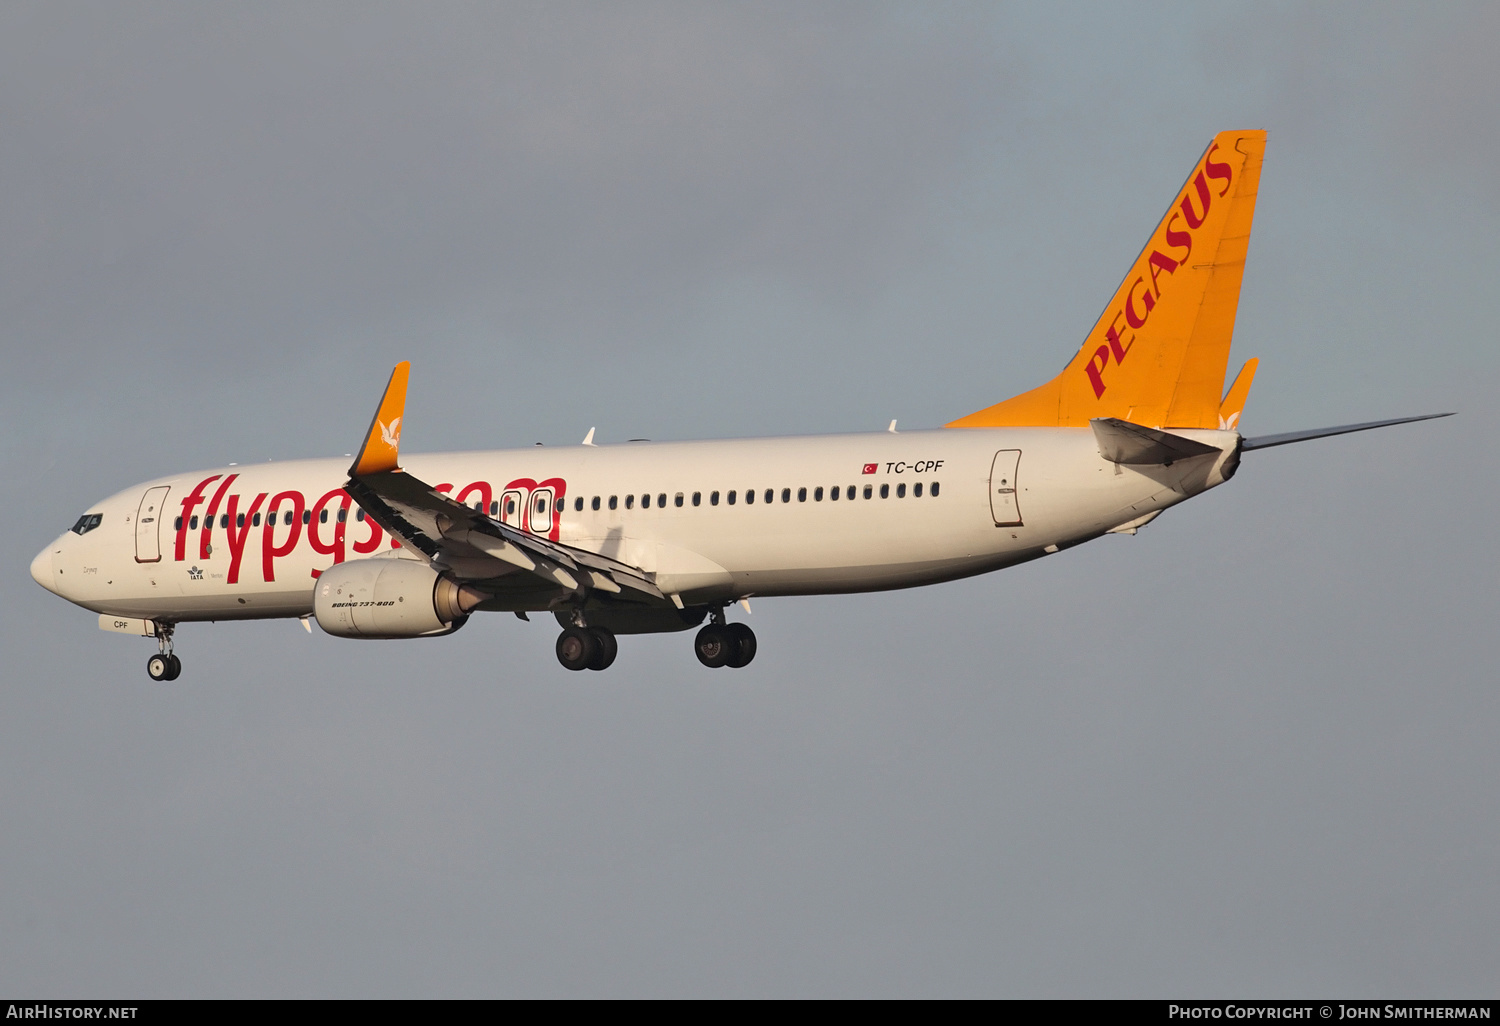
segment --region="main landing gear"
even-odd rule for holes
[[[181,662],[172,650],[172,638],[175,625],[168,623],[157,623],[156,628],[156,636],[160,652],[148,659],[147,669],[148,675],[155,681],[171,681],[177,679],[181,671]]]
[[[702,664],[711,668],[723,667],[740,668],[750,663],[756,654],[757,646],[756,636],[745,623],[725,623],[723,611],[714,612],[714,620],[699,631],[695,640],[695,653]]]
[[[561,631],[556,644],[557,659],[564,668],[577,671],[585,669],[604,670],[612,664],[618,652],[618,644],[614,634],[606,628],[598,627],[574,626]]]

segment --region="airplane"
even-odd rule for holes
[[[285,617],[348,639],[433,638],[454,633],[476,612],[552,613],[559,624],[556,657],[567,670],[604,670],[616,660],[619,635],[692,630],[696,656],[706,667],[744,667],[757,654],[756,634],[726,612],[753,597],[838,594],[915,587],[982,574],[1034,560],[1112,533],[1134,534],[1166,509],[1233,478],[1244,452],[1452,414],[1431,414],[1258,437],[1237,430],[1258,362],[1251,358],[1221,396],[1259,182],[1266,132],[1233,130],[1214,136],[1075,357],[1047,384],[929,430],[801,437],[599,445],[591,428],[582,445],[403,456],[400,450],[410,363],[396,365],[354,461],[320,459],[222,467],[142,482],[97,503],[31,563],[31,575],[44,589],[98,614],[101,629],[156,639],[147,674],[159,682],[180,676],[174,631],[183,623]]]

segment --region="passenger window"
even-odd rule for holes
[[[260,526],[261,520],[261,514],[258,512],[253,515],[252,520],[252,526],[256,527]]]
[[[676,493],[675,495],[674,502],[676,507],[681,508],[684,504],[684,493]]]
[[[499,504],[498,500],[493,500],[490,504],[489,513],[489,517],[498,517],[499,511]]]
[[[940,483],[934,481],[931,485],[930,494],[933,498],[939,496]]]
[[[539,498],[536,503],[535,512],[540,513],[545,513],[547,510],[547,500],[544,498]]]
[[[806,487],[800,487],[798,490],[797,497],[799,502],[805,502],[807,499],[807,491]]]
[[[898,485],[896,494],[898,498],[904,498],[906,494],[906,484],[903,482]]]
[[[769,488],[765,490],[764,498],[766,503],[772,503],[774,500],[774,490]]]
[[[197,515],[193,515],[190,519],[190,530],[196,530],[199,528],[199,518]]]
[[[363,522],[365,518],[365,513],[362,508],[356,510],[355,518],[357,522]]]
[[[325,508],[319,512],[319,523],[326,524],[328,520],[328,510]]]
[[[643,509],[651,507],[651,496],[649,494],[643,494],[641,498],[641,504]]]
[[[731,489],[727,494],[726,500],[728,505],[734,505],[736,502],[737,491]]]
[[[754,504],[756,497],[756,493],[754,489],[746,490],[745,497],[746,504]],[[730,502],[733,503],[733,492],[731,494]]]
[[[337,517],[338,522],[342,523],[346,522],[347,516],[347,509],[342,507],[338,510]]]
[[[923,491],[923,484],[919,482],[914,484],[913,489],[913,497],[922,497]]]
[[[635,496],[632,494],[626,496],[625,503],[626,510],[632,509],[634,505]]]
[[[220,515],[220,527],[227,530],[228,527],[229,517],[227,513]],[[326,516],[326,510],[324,514]]]
[[[841,486],[835,486],[829,490],[829,497],[831,501],[838,501],[841,496]]]
[[[658,494],[657,504],[658,508],[665,508],[667,504],[667,495],[663,493]],[[681,496],[679,493],[677,505],[681,506]]]
[[[181,530],[182,526],[182,516],[177,516],[174,521],[174,530]]]
[[[574,503],[575,512],[581,512],[584,507],[584,501],[582,497],[575,497],[575,505]]]
[[[304,509],[302,516],[302,521],[304,525],[309,524],[311,519],[311,510]]]
[[[868,500],[872,498],[873,491],[872,486],[867,484],[863,489],[863,498]]]
[[[613,495],[609,497],[608,506],[610,510],[616,510],[618,507],[618,497]]]
[[[824,495],[824,488],[820,486],[815,489],[814,496],[814,501],[822,502]]]
[[[514,517],[516,510],[516,503],[514,498],[507,498],[505,502],[505,512],[508,517]]]
[[[710,496],[710,505],[715,506],[719,504],[719,491],[713,491]]]
[[[596,495],[597,496],[592,497],[591,504],[591,509],[594,511],[598,511],[601,506],[601,501],[600,497]]]
[[[884,499],[889,497],[890,488],[888,483],[883,483],[880,487],[880,497]]]
[[[701,492],[694,492],[692,496],[692,504],[695,508],[701,505]]]
[[[293,511],[289,510],[284,514],[284,526],[290,526],[293,522],[294,515]]]

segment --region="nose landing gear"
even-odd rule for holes
[[[147,667],[148,675],[155,681],[171,681],[177,679],[181,672],[181,662],[172,650],[172,640],[175,624],[157,622],[156,627],[156,636],[160,652],[148,659]]]

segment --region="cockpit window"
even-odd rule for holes
[[[102,520],[102,514],[86,514],[80,517],[70,530],[74,533],[81,535],[85,534],[99,526]]]

